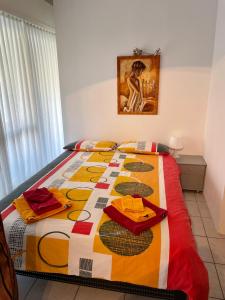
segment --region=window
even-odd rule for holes
[[[1,12],[0,15],[0,198],[25,180],[57,156],[62,151],[63,137],[62,117],[60,97],[56,43],[55,33],[8,14]]]

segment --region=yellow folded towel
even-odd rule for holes
[[[72,204],[59,190],[55,188],[48,189],[53,195],[62,205],[62,206],[58,208],[40,215],[35,214],[33,210],[32,210],[27,202],[23,196],[20,197],[14,200],[13,203],[17,210],[20,214],[25,223],[29,224],[48,217],[58,213],[72,206]]]
[[[144,206],[142,200],[142,198],[134,198],[130,195],[128,195],[116,200],[121,203],[121,206],[123,211],[138,212],[143,212],[144,210]],[[121,201],[118,201],[119,200]]]
[[[154,211],[147,207],[144,207],[142,201],[142,199],[140,198],[134,198],[132,197],[134,204],[128,206],[125,204],[123,207],[123,201],[126,203],[128,198],[125,199],[125,202],[123,199],[127,196],[120,198],[119,198],[112,201],[111,205],[117,209],[122,214],[135,222],[142,222],[147,220],[155,216],[156,214]],[[141,207],[140,203],[140,199],[141,199],[141,201],[143,209]],[[137,205],[135,204],[135,200],[138,199],[137,201]],[[133,207],[133,211],[131,210]],[[130,203],[132,203],[131,200]]]

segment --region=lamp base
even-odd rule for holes
[[[170,149],[172,150],[171,153],[171,154],[175,159],[180,157],[179,153],[178,155],[179,150],[174,149]]]
[[[175,158],[179,158],[180,156],[176,151],[173,156]]]

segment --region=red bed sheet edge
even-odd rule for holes
[[[164,173],[168,215],[168,220],[170,239],[170,248],[168,272],[168,276],[167,289],[172,290],[180,290],[185,292],[188,296],[190,300],[208,300],[209,287],[208,280],[208,274],[204,265],[197,252],[196,246],[192,232],[190,219],[185,204],[179,178],[180,173],[179,168],[172,156],[168,155],[163,157]]]

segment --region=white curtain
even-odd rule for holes
[[[62,118],[60,96],[58,73],[58,67],[55,34],[41,27],[31,24],[26,21],[2,12],[0,14],[0,198],[32,175],[62,152],[63,138]]]

